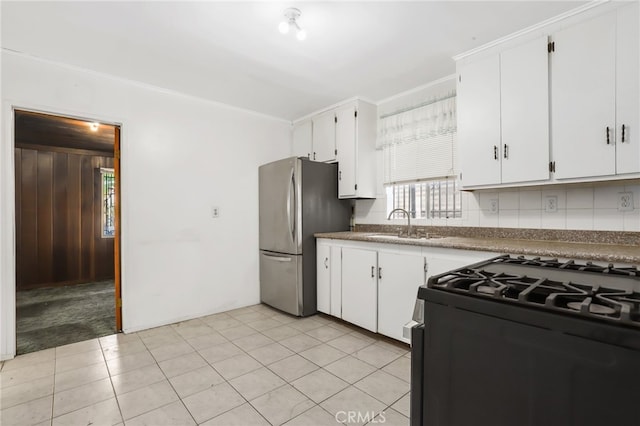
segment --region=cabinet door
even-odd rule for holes
[[[460,167],[462,174],[461,184],[466,187],[480,185],[499,184],[501,180],[500,175],[500,77],[499,58],[497,54],[472,62],[459,65],[458,72],[457,134],[459,147],[458,152],[460,156]]]
[[[342,318],[342,248],[339,246],[331,246],[330,253],[330,262],[331,283],[330,298],[330,314],[335,317]]]
[[[377,332],[377,252],[372,250],[342,247],[342,319],[373,332]]]
[[[316,161],[325,162],[335,160],[336,156],[335,152],[336,148],[335,121],[335,116],[334,111],[330,111],[317,116],[312,119],[313,125],[312,131],[313,137],[312,136],[313,148],[312,159]]]
[[[292,152],[293,156],[300,157],[306,157],[311,159],[312,155],[312,122],[310,120],[296,124],[293,128],[293,135],[292,139],[293,141]]]
[[[316,247],[317,261],[317,310],[327,314],[331,314],[331,258],[330,254],[331,250],[331,246],[324,243],[318,242]]]
[[[551,54],[552,102],[552,122],[553,158],[556,164],[556,179],[615,175],[615,94],[616,14],[612,12],[589,20],[563,30],[552,36],[556,50]],[[610,135],[607,139],[607,127]]]
[[[336,140],[338,167],[338,193],[340,198],[344,198],[356,195],[356,122],[357,118],[355,115],[356,110],[354,104],[346,107],[341,108],[336,111]]]
[[[544,180],[549,179],[549,101],[547,36],[545,36],[502,52],[500,56],[501,136],[502,149],[501,170],[501,183],[508,183]]]
[[[409,343],[409,340],[403,337],[403,326],[411,320],[419,286],[425,284],[424,257],[420,254],[386,252],[381,250],[378,255],[378,333]]]
[[[640,95],[639,62],[640,39],[638,1],[633,4],[619,9],[618,14],[617,56],[616,101],[617,106],[616,113],[616,154],[617,160],[615,171],[619,174],[640,172]],[[622,136],[622,128],[624,124],[624,140]]]

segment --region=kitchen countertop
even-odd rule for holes
[[[444,236],[435,238],[421,239],[408,238],[390,239],[379,235],[383,234],[394,235],[393,233],[373,232],[336,232],[332,233],[317,233],[314,237],[330,239],[406,245],[496,252],[496,253],[515,254],[546,257],[558,257],[640,265],[640,246],[636,245],[614,244],[587,242],[573,242],[508,238],[496,238],[460,236]]]

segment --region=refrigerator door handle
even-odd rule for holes
[[[291,238],[293,243],[295,244],[295,238],[297,217],[297,196],[296,191],[295,170],[291,174],[290,188],[289,195],[290,193],[289,202],[289,217],[291,233]],[[292,218],[291,211],[291,204],[293,204],[293,216]],[[293,195],[291,198],[291,193]]]
[[[291,257],[285,257],[263,253],[264,257],[270,259],[268,260],[272,260],[280,262],[290,262],[292,261]]]
[[[292,171],[287,194],[287,198],[286,202],[287,204],[287,220],[292,243],[294,243],[294,233],[293,231],[294,227],[294,223],[292,223],[292,190],[294,187],[294,171]]]

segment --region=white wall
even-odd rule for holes
[[[2,138],[0,147],[0,360],[15,354],[14,190],[12,108],[24,108],[89,118],[121,124],[122,178],[122,289],[124,331],[134,331],[259,302],[258,259],[258,165],[285,157],[290,151],[290,123],[221,105],[94,73],[2,51]],[[220,207],[221,218],[211,219],[211,206]]]

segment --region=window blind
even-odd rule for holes
[[[455,95],[449,95],[443,98],[434,100],[413,108],[390,114],[381,116],[378,122],[378,134],[377,147],[383,151],[384,168],[383,173],[383,182],[387,184],[441,178],[454,175],[456,167],[456,110]]]

